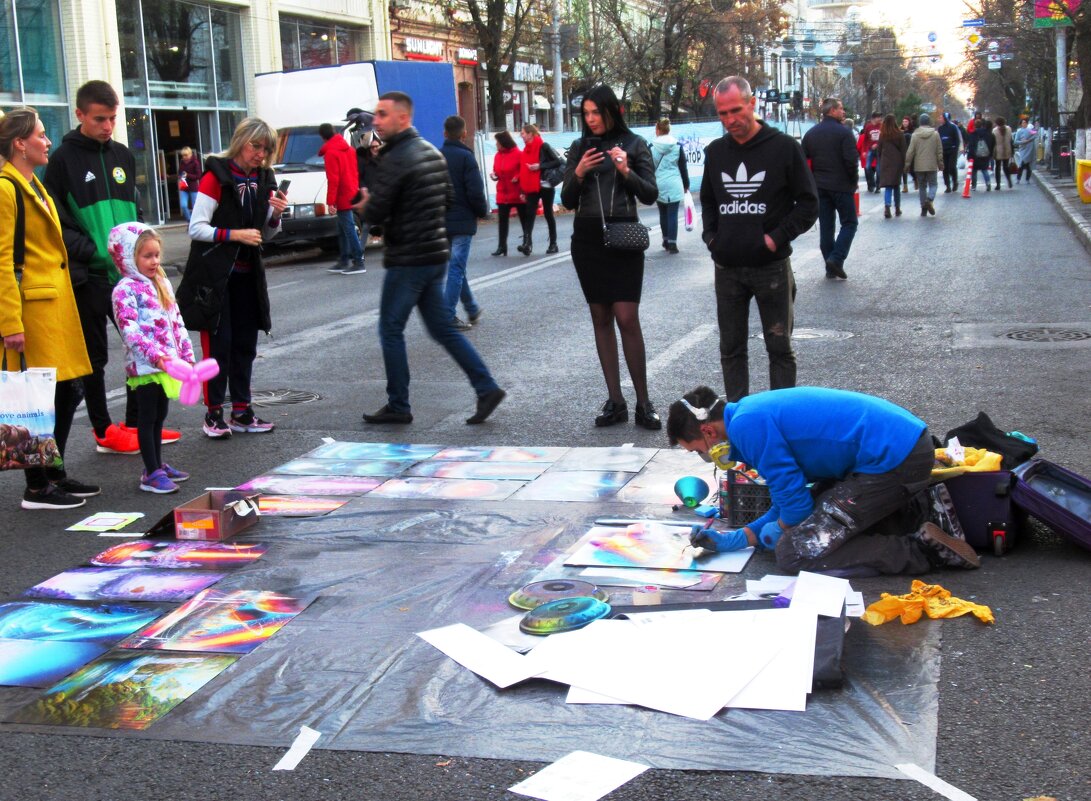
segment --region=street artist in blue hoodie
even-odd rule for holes
[[[702,385],[671,404],[666,428],[670,443],[719,461],[740,461],[757,470],[769,486],[772,504],[768,512],[736,531],[698,530],[691,544],[713,551],[728,551],[754,546],[774,549],[778,567],[792,573],[802,570],[848,576],[926,572],[937,567],[978,568],[979,560],[971,545],[922,518],[919,494],[927,489],[934,458],[933,444],[925,423],[903,408],[878,397],[836,389],[803,387],[763,392],[730,404]]]

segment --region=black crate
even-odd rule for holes
[[[772,505],[771,496],[767,485],[754,483],[749,477],[738,471],[729,470],[724,472],[720,478],[719,494],[720,504],[720,517],[730,525],[736,527],[744,526],[759,517],[770,509]]]

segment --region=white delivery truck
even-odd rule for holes
[[[326,206],[326,183],[323,160],[318,151],[323,143],[318,133],[318,126],[327,122],[342,129],[342,134],[353,147],[359,144],[346,129],[345,117],[350,107],[372,111],[382,93],[395,90],[402,91],[414,98],[414,124],[423,136],[438,147],[442,140],[442,123],[447,116],[457,113],[453,69],[450,64],[407,61],[365,61],[334,66],[260,74],[256,76],[257,97],[255,113],[279,131],[274,165],[277,181],[291,181],[287,194],[289,203],[282,222],[282,232],[274,241],[279,245],[311,241],[329,250],[337,250],[337,226],[335,213]]]

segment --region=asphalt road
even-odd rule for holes
[[[841,283],[825,281],[815,230],[797,240],[793,261],[798,285],[797,316],[799,383],[841,387],[882,395],[915,411],[938,435],[986,410],[1001,427],[1036,436],[1046,458],[1091,476],[1087,420],[1091,346],[1080,342],[1034,341],[1062,324],[1091,332],[1091,272],[1086,255],[1036,186],[964,199],[940,194],[935,218],[919,219],[911,195],[902,219],[883,220],[877,195],[863,195],[864,217]],[[486,426],[466,427],[475,397],[460,372],[413,321],[409,328],[414,424],[401,428],[367,427],[359,416],[384,404],[384,379],[375,328],[382,270],[379,251],[369,251],[366,275],[331,275],[315,251],[276,256],[269,271],[274,335],[261,343],[254,386],[318,393],[317,402],[269,407],[261,413],[279,425],[271,436],[210,443],[199,432],[200,411],[173,404],[169,422],[186,433],[169,457],[194,473],[196,486],[230,485],[310,449],[322,438],[476,444],[661,447],[664,436],[628,425],[596,430],[591,423],[605,397],[586,310],[568,256],[544,257],[544,224],[539,219],[536,254],[494,259],[495,225],[484,226],[474,243],[469,274],[486,314],[470,335],[509,396]],[[1010,556],[985,559],[982,570],[935,575],[953,594],[992,606],[998,623],[990,628],[969,619],[919,623],[943,628],[936,774],[982,801],[1009,801],[1042,795],[1072,801],[1091,798],[1087,761],[1089,702],[1089,607],[1080,589],[1087,583],[1091,554],[1036,526]],[[271,772],[282,750],[16,732],[0,723],[0,799],[232,798],[240,801],[282,799],[498,799],[537,765],[507,761],[313,750],[293,773]],[[178,500],[139,493],[137,459],[95,454],[85,416],[78,417],[67,457],[74,476],[103,483],[103,495],[72,513],[20,512],[21,476],[0,478],[4,558],[0,563],[0,597],[7,597],[102,550],[104,539],[62,532],[87,511],[141,510],[155,519]],[[648,257],[642,306],[652,398],[662,411],[681,392],[700,383],[720,384],[710,262],[696,233],[682,234],[678,256],[660,250],[656,234]],[[941,797],[917,782],[760,774],[654,770],[609,795],[612,800],[761,798],[765,801],[891,799],[922,801]],[[870,603],[881,591],[905,592],[909,577],[854,581]],[[752,342],[752,392],[767,386],[761,340]],[[185,261],[184,231],[167,232],[167,261]],[[109,385],[117,388],[114,409],[120,414],[121,350],[112,351]],[[572,223],[561,217],[562,244]]]

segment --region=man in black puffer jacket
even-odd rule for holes
[[[387,379],[388,403],[373,414],[363,414],[365,423],[412,423],[408,392],[410,376],[404,334],[405,325],[414,306],[419,308],[429,335],[445,348],[465,372],[477,395],[476,413],[465,421],[471,424],[483,423],[505,396],[472,345],[463,334],[456,330],[445,297],[447,264],[450,252],[445,225],[446,209],[452,194],[445,158],[412,127],[413,102],[408,95],[395,91],[380,95],[374,122],[375,131],[386,145],[382,149],[373,185],[362,190],[363,197],[358,205],[368,226],[383,225],[385,274],[380,303],[379,333]]]

